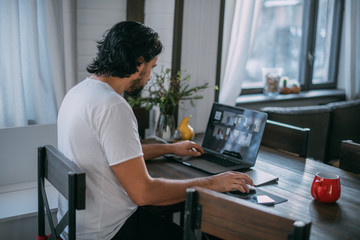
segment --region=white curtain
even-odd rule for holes
[[[0,79],[0,128],[20,126],[31,124],[43,124],[56,122],[58,108],[67,90],[76,83],[76,40],[75,29],[76,25],[75,12],[75,1],[71,0],[0,0],[0,7],[0,71],[3,75]]]
[[[360,14],[360,1],[356,0],[346,0],[345,3],[344,21],[343,28],[343,36],[342,40],[343,42],[342,47],[343,55],[342,53],[343,60],[341,63],[341,68],[340,73],[342,73],[340,77],[344,79],[344,83],[346,96],[348,100],[356,99],[360,99]]]
[[[219,102],[230,105],[235,105],[235,102],[241,91],[241,83],[243,80],[245,73],[245,69],[248,57],[251,52],[252,43],[254,38],[257,21],[262,7],[262,0],[256,0],[252,1],[244,0],[237,0],[235,4],[235,8],[233,8],[235,12],[233,19],[231,33],[228,50],[224,49],[223,50],[227,55],[225,63],[224,77],[220,85],[220,89]],[[231,8],[226,8],[227,10]],[[226,30],[224,32],[226,35]],[[224,42],[226,42],[225,38]]]

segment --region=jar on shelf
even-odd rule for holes
[[[264,94],[268,96],[277,96],[279,93],[279,84],[280,80],[283,70],[282,68],[262,68],[262,75],[264,86]]]

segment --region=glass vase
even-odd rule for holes
[[[156,132],[156,136],[163,139],[167,141],[172,141],[175,133],[175,120],[174,115],[170,114],[160,113],[157,123]]]

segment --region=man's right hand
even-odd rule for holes
[[[249,192],[249,187],[246,185],[253,185],[253,181],[252,180],[247,174],[233,171],[232,171],[221,173],[210,177],[210,184],[209,188],[215,191],[222,192],[226,192],[235,190],[239,190],[240,192],[247,193]]]

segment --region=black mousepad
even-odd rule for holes
[[[242,193],[238,191],[235,192],[237,193],[231,192],[227,192],[226,194],[240,198],[256,203],[258,203],[257,200],[257,196],[264,195],[268,196],[269,197],[275,201],[274,203],[270,204],[261,204],[264,205],[272,205],[282,203],[287,201],[287,199],[280,197],[274,194],[269,193],[258,188],[257,189],[255,193]]]

